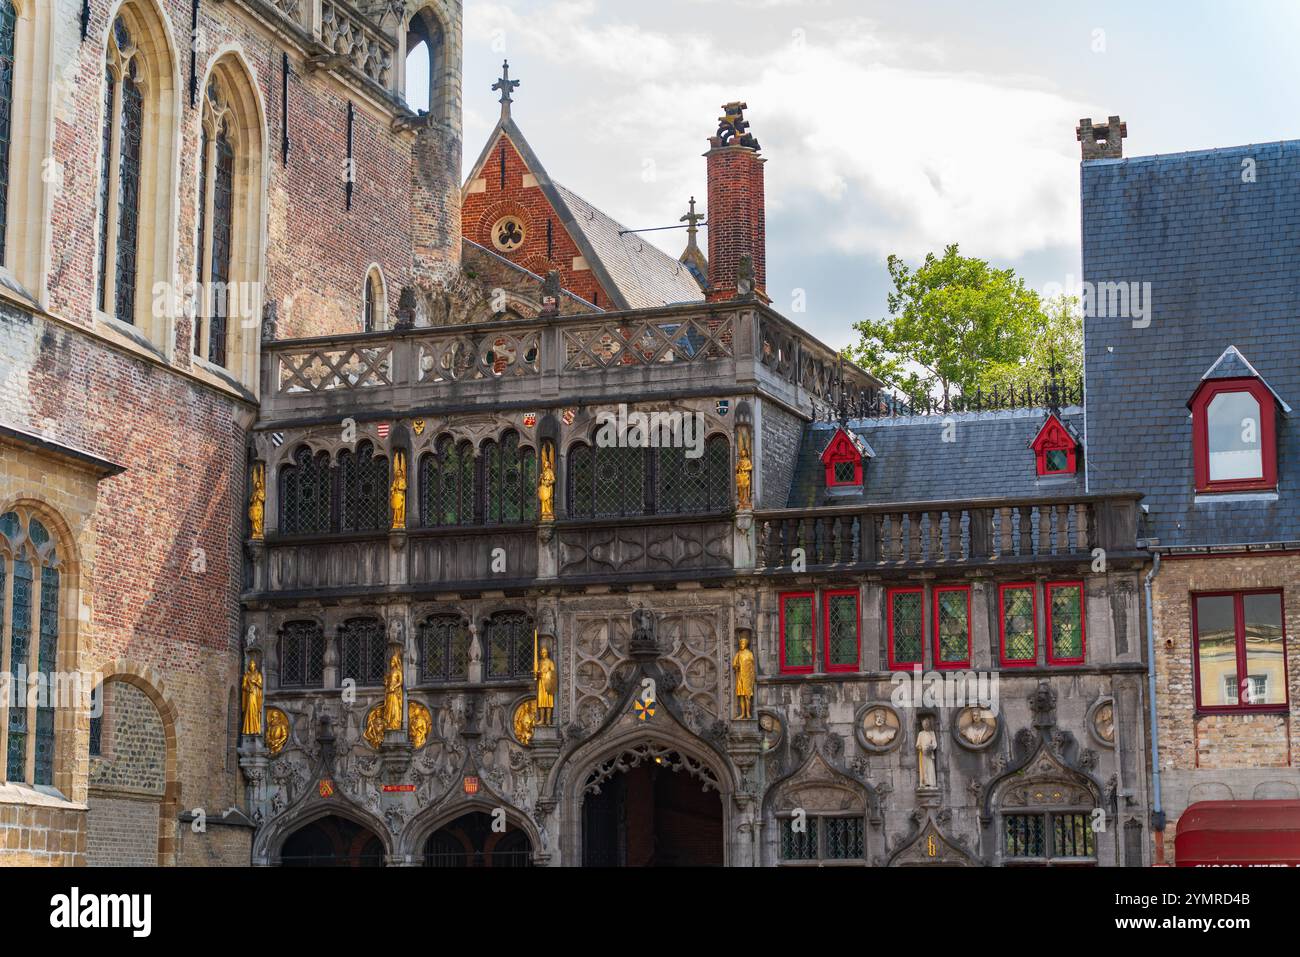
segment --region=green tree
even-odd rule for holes
[[[915,271],[894,254],[887,258],[893,288],[888,297],[889,317],[854,324],[861,337],[853,353],[856,361],[883,381],[911,396],[927,395],[947,400],[998,384],[1011,385],[1016,375],[1042,382],[1046,375],[1047,349],[1056,344],[1062,350],[1071,340],[1064,332],[1070,312],[1068,304],[1045,310],[1041,298],[1009,269],[994,269],[984,260],[960,255],[958,244],[947,245],[941,258],[930,253]],[[1066,367],[1068,356],[1058,355],[1058,364]]]
[[[1043,302],[1029,332],[1024,355],[1016,363],[990,362],[977,378],[976,385],[986,393],[994,389],[1004,392],[1014,388],[1018,392],[1041,388],[1049,380],[1054,362],[1057,377],[1065,384],[1073,386],[1083,375],[1083,322],[1079,301],[1076,297],[1058,296]]]

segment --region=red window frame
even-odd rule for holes
[[[1039,637],[1037,627],[1037,585],[1033,582],[1001,583],[998,588],[998,611],[1000,664],[1005,667],[1032,667],[1038,664]],[[1005,608],[1003,600],[1004,591],[1029,589],[1031,596],[1031,622],[1033,638],[1033,657],[1025,660],[1007,658]]]
[[[827,487],[860,487],[863,483],[863,458],[861,453],[848,436],[840,428],[832,438],[822,455],[821,460],[825,468],[825,483]],[[835,476],[835,464],[851,461],[854,465],[854,481],[838,481]]]
[[[887,631],[887,654],[888,664],[891,671],[906,670],[917,666],[924,667],[925,604],[924,597],[924,589],[920,587],[900,587],[886,589]],[[899,594],[916,594],[922,596],[919,605],[921,620],[919,651],[921,660],[913,661],[899,661],[895,656],[894,619],[893,597]]]
[[[1052,414],[1043,425],[1033,444],[1036,460],[1036,471],[1038,476],[1050,476],[1075,474],[1077,470],[1077,457],[1078,443],[1056,416]],[[1049,469],[1047,465],[1047,454],[1052,451],[1064,451],[1068,454],[1066,467],[1062,469]]]
[[[955,586],[937,586],[932,589],[932,635],[933,645],[932,649],[934,668],[938,670],[956,670],[970,667],[972,654],[971,641],[972,626],[971,617],[971,590],[969,585],[959,585]],[[966,657],[961,661],[942,661],[940,655],[939,614],[939,597],[943,592],[964,592],[966,600]]]
[[[823,666],[826,672],[850,672],[858,670],[861,654],[861,620],[860,597],[858,589],[837,589],[823,592],[821,597],[822,611],[822,620]],[[852,597],[854,601],[855,648],[854,661],[850,664],[831,664],[830,642],[830,626],[829,617],[832,601],[835,597]]]
[[[1198,712],[1215,713],[1288,713],[1290,708],[1289,689],[1290,679],[1286,627],[1285,590],[1278,588],[1198,592],[1190,592],[1192,637],[1191,648],[1195,687],[1196,708]],[[1283,703],[1222,705],[1203,705],[1201,697],[1201,685],[1199,644],[1199,631],[1197,619],[1197,599],[1204,597],[1232,597],[1234,601],[1234,618],[1239,701],[1241,676],[1248,673],[1245,651],[1244,630],[1244,596],[1261,594],[1277,594],[1281,604],[1283,671],[1286,678],[1283,682],[1284,698]]]
[[[815,591],[781,593],[779,597],[780,604],[779,613],[780,639],[780,672],[789,674],[812,673],[815,669],[816,662],[818,610]],[[786,660],[786,605],[789,600],[808,598],[811,604],[809,624],[812,631],[810,645],[810,663],[806,666],[788,666]]]
[[[1083,580],[1048,582],[1044,587],[1045,607],[1045,630],[1044,639],[1046,647],[1048,665],[1073,665],[1086,663],[1086,606]],[[1051,598],[1053,589],[1077,586],[1079,599],[1080,645],[1080,653],[1079,657],[1059,658],[1053,654],[1052,623],[1051,617],[1052,605]]]
[[[1276,415],[1275,398],[1260,380],[1251,377],[1205,381],[1198,389],[1191,403],[1193,427],[1194,476],[1196,491],[1209,493],[1261,490],[1275,490],[1277,486]],[[1235,393],[1248,392],[1258,402],[1260,410],[1259,428],[1262,471],[1262,478],[1211,481],[1209,477],[1208,442],[1208,406],[1215,396],[1225,393]]]

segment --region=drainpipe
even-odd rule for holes
[[[1155,838],[1155,866],[1165,866],[1163,834],[1165,826],[1165,816],[1162,805],[1158,739],[1158,726],[1156,698],[1155,647],[1155,629],[1152,596],[1153,582],[1160,569],[1161,556],[1159,551],[1153,550],[1153,566],[1145,578],[1146,625],[1148,668],[1149,729],[1153,792],[1153,801],[1151,823]]]

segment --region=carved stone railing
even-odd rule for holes
[[[346,56],[353,67],[384,88],[390,88],[395,50],[393,42],[386,36],[374,28],[360,12],[343,0],[320,0],[320,41],[334,53]]]
[[[796,548],[803,549],[803,565],[809,568],[829,566],[953,565],[963,563],[1095,558],[1094,548],[1118,555],[1137,552],[1137,503],[1141,495],[1130,493],[1031,499],[986,499],[963,502],[933,502],[764,511],[755,513],[759,569],[786,570],[797,564]]]

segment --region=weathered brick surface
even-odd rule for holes
[[[92,791],[87,818],[86,864],[90,866],[155,866],[158,861],[158,843],[160,800],[140,797],[130,798],[100,793]]]

